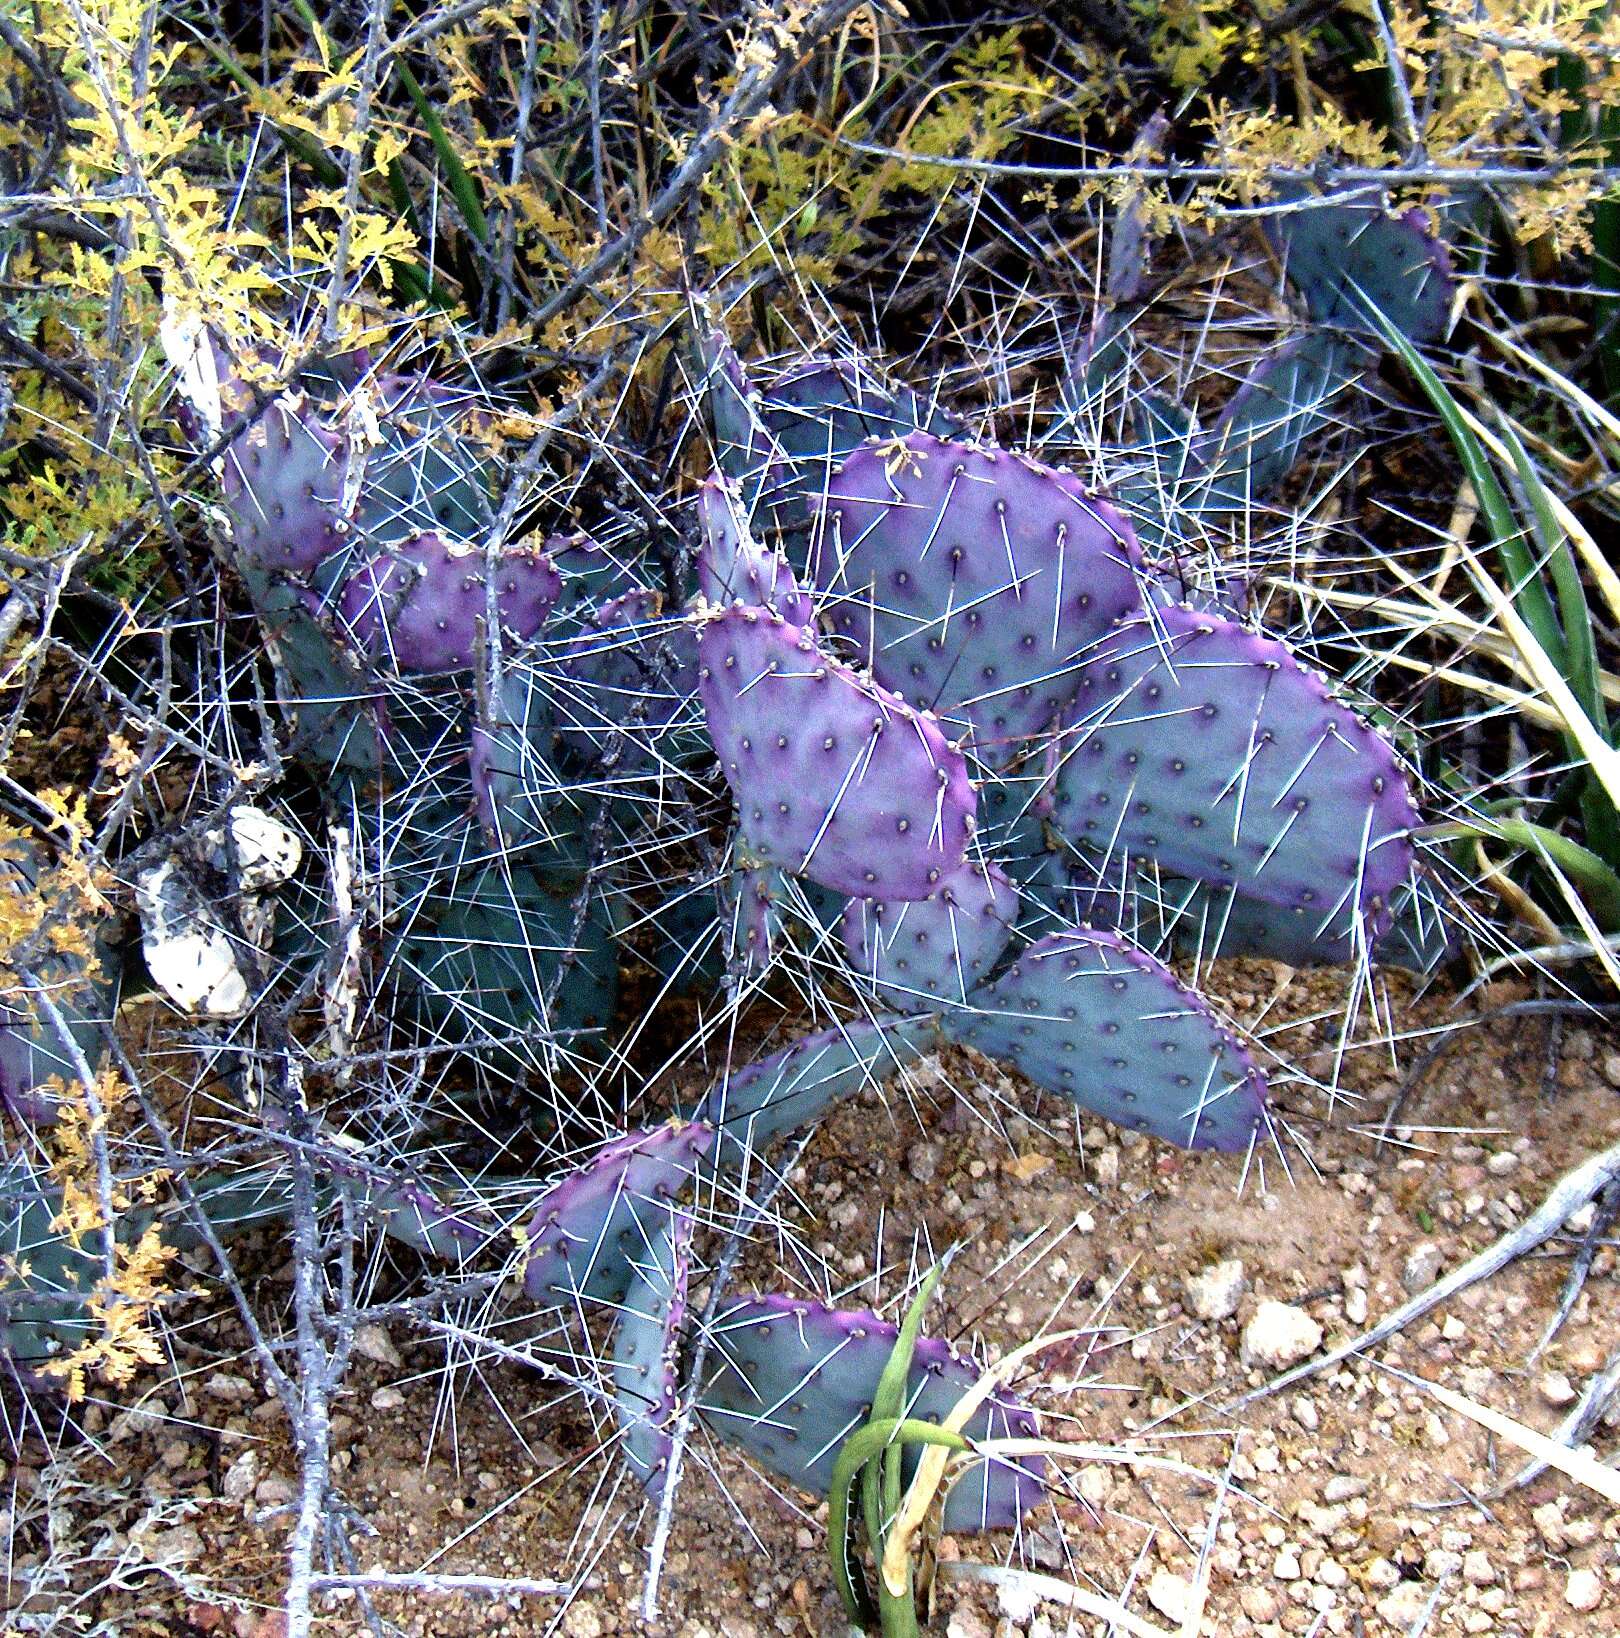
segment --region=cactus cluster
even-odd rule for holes
[[[1451,288],[1443,251],[1416,222],[1359,202],[1280,215],[1273,235],[1318,325],[1239,392],[1207,435],[1175,404],[1137,404],[1134,479],[1108,498],[1038,456],[975,439],[940,405],[846,362],[806,359],[756,384],[717,332],[695,346],[720,470],[701,483],[678,586],[649,558],[617,574],[614,555],[577,535],[510,545],[488,420],[471,395],[352,359],[239,419],[220,465],[227,555],[258,611],[292,748],[388,867],[373,928],[371,1006],[406,1050],[456,1054],[511,1111],[513,1086],[544,1083],[524,1121],[561,1174],[454,1192],[328,1152],[322,1176],[397,1240],[438,1257],[506,1259],[531,1305],[613,1330],[602,1364],[626,1462],[652,1495],[662,1490],[680,1407],[802,1489],[825,1491],[840,1442],[865,1416],[896,1335],[882,1318],[782,1296],[728,1297],[705,1320],[689,1301],[713,1218],[781,1138],[951,1043],[988,1055],[1075,1107],[1188,1148],[1248,1153],[1272,1138],[1265,1074],[1233,1028],[1167,964],[1178,949],[1360,964],[1434,943],[1402,929],[1423,893],[1412,782],[1394,745],[1337,688],[1217,595],[1184,596],[1165,495],[1212,518],[1277,486],[1337,391],[1368,366],[1370,305],[1425,342],[1440,334]],[[634,949],[659,986],[762,985],[795,949],[841,1001],[828,1025],[743,1067],[726,1066],[681,1117],[602,1142],[601,1077],[624,1073],[625,956]],[[68,1342],[96,1261],[90,1251],[6,1310],[5,1349],[31,1361]],[[983,1465],[955,1488],[944,1515],[952,1530],[1012,1525],[1041,1490],[1039,1461]],[[324,959],[322,908],[297,880],[283,887],[273,960],[306,978]],[[909,1416],[940,1417],[975,1377],[971,1363],[926,1340],[913,1353]],[[45,1271],[52,1209],[45,1183],[6,1174],[13,1251]],[[1001,1391],[968,1427],[973,1436],[1033,1432],[1029,1408]],[[10,1028],[0,1038],[7,1102],[35,1067],[41,1039]],[[1068,399],[1117,359],[1119,333],[1098,329]],[[222,1196],[219,1224],[265,1216],[263,1189],[248,1212]],[[688,1376],[700,1331],[710,1363]]]

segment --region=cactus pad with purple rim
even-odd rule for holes
[[[222,460],[221,487],[237,552],[255,568],[308,575],[350,539],[344,503],[345,483],[352,455],[345,437],[327,427],[305,401],[293,394],[269,405],[256,420],[239,433],[227,449]]]
[[[365,1208],[387,1235],[422,1252],[453,1262],[475,1256],[499,1237],[503,1228],[499,1219],[479,1207],[447,1204],[425,1186],[411,1182],[369,1183],[364,1194]]]
[[[614,1301],[622,1298],[632,1277],[630,1259],[645,1261],[652,1238],[679,1191],[693,1175],[715,1139],[712,1129],[700,1123],[671,1122],[607,1142],[591,1159],[551,1188],[540,1201],[527,1229],[526,1296],[545,1305],[571,1305],[581,1300]]]
[[[1018,892],[1000,867],[969,861],[924,901],[849,900],[840,922],[844,945],[853,970],[869,982],[878,999],[905,1012],[967,1001],[968,993],[984,981],[1007,947],[1018,908]]]
[[[714,1318],[714,1352],[720,1361],[702,1388],[698,1411],[717,1436],[742,1448],[769,1470],[818,1495],[826,1496],[842,1442],[869,1419],[875,1389],[896,1343],[897,1327],[869,1312],[836,1310],[811,1301],[774,1295],[742,1296],[728,1303]],[[945,1530],[959,1532],[1013,1527],[1044,1492],[1042,1457],[994,1458],[970,1467],[948,1494],[943,1517]],[[941,1340],[919,1337],[912,1360],[903,1415],[940,1423],[983,1373]],[[1032,1411],[1004,1388],[998,1390],[969,1419],[963,1432],[973,1440],[1036,1437],[1039,1427]],[[916,1466],[917,1450],[908,1447],[902,1462],[907,1483]]]
[[[627,1462],[654,1503],[661,1497],[666,1477],[677,1405],[679,1348],[685,1322],[693,1217],[684,1210],[672,1210],[666,1221],[653,1227],[645,1251],[628,1253],[632,1271],[613,1335],[611,1373]]]
[[[1317,323],[1372,329],[1367,310],[1374,307],[1417,346],[1441,341],[1448,329],[1455,284],[1449,251],[1430,231],[1422,210],[1390,215],[1373,189],[1357,200],[1326,205],[1314,204],[1302,191],[1293,191],[1283,202],[1300,208],[1281,210],[1268,221],[1268,233],[1290,279],[1300,291]]]
[[[1024,951],[1006,974],[974,993],[968,1008],[946,1010],[939,1021],[945,1034],[1019,1070],[1032,1082],[1114,1122],[1190,1148],[1243,1152],[1266,1130],[1265,1081],[1246,1050],[1197,993],[1185,987],[1163,963],[1111,933],[1075,928],[1047,935]]]
[[[903,441],[863,446],[834,474],[812,538],[811,556],[835,629],[850,639],[878,682],[952,723],[971,728],[975,752],[991,764],[1004,764],[1075,696],[1081,667],[1116,623],[1143,608],[1142,560],[1131,527],[1112,505],[1089,494],[1075,477],[1015,454],[914,433]]]
[[[836,891],[906,899],[924,898],[961,865],[972,832],[975,798],[964,761],[933,720],[821,652],[808,632],[754,609],[732,608],[707,620],[699,638],[700,684],[711,739],[736,798],[741,832],[756,855]]]
[[[430,531],[412,537],[368,560],[349,577],[338,600],[341,619],[356,645],[376,657],[387,656],[399,669],[430,673],[464,669],[473,663],[481,624],[488,614],[488,566],[483,548],[454,543]],[[560,576],[543,550],[518,547],[507,550],[495,561],[496,608],[506,639],[520,643],[534,636],[545,622],[561,590]]]
[[[934,1039],[935,1022],[928,1016],[848,1021],[796,1040],[791,1046],[726,1074],[700,1103],[693,1117],[714,1126],[719,1136],[721,1162],[736,1167],[749,1152],[765,1150],[778,1136],[813,1122],[832,1105],[870,1086],[878,1086],[922,1055]]]
[[[815,619],[811,598],[799,590],[790,567],[779,553],[765,549],[751,536],[734,484],[712,476],[701,487],[698,505],[703,538],[696,565],[699,590],[709,602],[723,607],[737,601],[775,611],[791,624],[808,627]]]
[[[798,509],[791,497],[792,473],[786,453],[761,419],[759,394],[745,372],[735,350],[722,331],[712,330],[698,333],[698,360],[703,372],[703,389],[714,431],[716,465],[737,485],[747,515],[756,514],[762,506],[769,514],[782,504]]]
[[[1061,738],[1060,763],[1052,788],[1054,826],[1073,844],[1114,864],[1151,863],[1167,874],[1224,886],[1295,912],[1311,938],[1366,935],[1369,942],[1388,928],[1390,898],[1412,875],[1414,852],[1408,833],[1419,823],[1399,761],[1387,740],[1332,697],[1323,679],[1300,664],[1284,645],[1212,614],[1172,604],[1119,634],[1111,657],[1089,667]]]

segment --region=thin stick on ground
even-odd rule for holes
[[[1620,1177],[1620,1144],[1615,1144],[1563,1175],[1533,1214],[1477,1255],[1398,1308],[1359,1337],[1318,1358],[1311,1359],[1221,1407],[1224,1414],[1232,1412],[1336,1366],[1397,1334],[1411,1323],[1545,1242],[1582,1206]]]
[[[1603,1369],[1592,1378],[1583,1394],[1564,1420],[1549,1436],[1551,1443],[1574,1450],[1593,1432],[1620,1392],[1620,1347],[1610,1355]],[[1516,1474],[1485,1495],[1485,1500],[1497,1500],[1529,1485],[1552,1465],[1546,1457],[1537,1457],[1524,1465]]]

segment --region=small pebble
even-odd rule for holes
[[[1161,1567],[1154,1574],[1148,1586],[1146,1595],[1149,1603],[1166,1619],[1179,1625],[1185,1621],[1194,1597],[1194,1586],[1185,1578]]]
[[[1594,1570],[1584,1568],[1571,1571],[1565,1589],[1565,1600],[1572,1608],[1582,1612],[1596,1609],[1602,1601],[1603,1593],[1601,1581]]]
[[[256,1501],[265,1507],[276,1507],[283,1506],[291,1502],[296,1492],[295,1487],[287,1478],[277,1475],[272,1475],[259,1482],[254,1492]]]
[[[1247,1288],[1244,1263],[1238,1259],[1228,1259],[1217,1263],[1200,1273],[1188,1277],[1183,1284],[1184,1299],[1188,1313],[1197,1319],[1214,1322],[1234,1315]]]
[[[1244,1329],[1241,1345],[1241,1357],[1245,1366],[1272,1369],[1284,1369],[1306,1358],[1320,1347],[1323,1335],[1321,1325],[1302,1308],[1268,1299],[1261,1304]]]
[[[386,1329],[379,1324],[367,1324],[357,1327],[354,1337],[354,1352],[376,1363],[396,1369],[402,1368],[403,1362]]]
[[[1442,1264],[1442,1255],[1438,1244],[1426,1241],[1419,1244],[1409,1253],[1403,1265],[1401,1276],[1402,1286],[1410,1293],[1414,1294],[1433,1285],[1439,1275]]]
[[[1544,1402],[1554,1408],[1565,1408],[1578,1398],[1577,1391],[1567,1375],[1561,1372],[1548,1372],[1539,1379],[1538,1390]]]
[[[223,1476],[221,1489],[225,1499],[234,1502],[242,1502],[252,1495],[258,1482],[260,1470],[260,1458],[257,1450],[251,1448],[242,1452],[230,1465]]]
[[[1476,1548],[1465,1555],[1462,1569],[1463,1579],[1471,1586],[1488,1586],[1495,1582],[1497,1575],[1488,1555],[1485,1551]]]
[[[1274,1622],[1280,1612],[1280,1603],[1275,1593],[1268,1588],[1249,1584],[1240,1595],[1240,1604],[1246,1616],[1253,1622],[1260,1624]]]
[[[1406,1634],[1417,1629],[1417,1624],[1428,1611],[1432,1590],[1420,1582],[1402,1581],[1375,1605],[1379,1616],[1399,1633]]]

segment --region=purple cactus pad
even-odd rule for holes
[[[1268,222],[1268,233],[1290,280],[1300,289],[1316,322],[1369,329],[1368,308],[1375,308],[1417,346],[1441,342],[1448,331],[1456,284],[1451,258],[1445,245],[1430,232],[1424,212],[1413,209],[1394,217],[1385,211],[1377,190],[1371,188],[1358,198],[1326,205],[1299,198],[1290,202],[1300,207],[1280,212]]]
[[[944,1034],[1015,1067],[1035,1083],[1123,1126],[1151,1133],[1188,1149],[1246,1150],[1266,1132],[1266,1082],[1247,1051],[1198,994],[1184,986],[1164,964],[1113,933],[1074,928],[1048,935],[1029,947],[1006,973],[974,994],[969,1008],[946,1010],[939,1021]]]
[[[1116,867],[1152,862],[1166,874],[1228,887],[1294,912],[1310,938],[1348,936],[1360,927],[1369,943],[1389,928],[1389,903],[1414,870],[1412,831],[1419,822],[1396,751],[1381,734],[1333,698],[1323,678],[1305,668],[1285,646],[1209,612],[1171,604],[1118,634],[1109,658],[1089,666],[1059,739],[1060,762],[1052,787],[1053,823],[1072,843]]]
[[[780,554],[765,549],[751,536],[736,486],[723,478],[711,477],[701,487],[698,505],[704,540],[696,562],[699,590],[710,603],[723,606],[738,602],[775,611],[791,624],[809,627],[815,618],[811,599],[799,590],[790,567]]]
[[[975,797],[964,759],[948,742],[935,721],[821,652],[808,631],[756,610],[740,606],[709,618],[699,639],[700,685],[711,737],[737,801],[741,832],[756,855],[837,891],[899,899],[923,899],[960,867],[973,828]]]
[[[841,918],[842,937],[852,967],[883,1002],[906,1012],[967,1001],[969,992],[986,979],[1008,945],[1018,906],[1017,890],[999,866],[968,862],[926,900],[893,902],[879,899],[850,899]]]
[[[627,1462],[655,1504],[662,1495],[673,1443],[672,1432],[678,1405],[678,1357],[686,1312],[694,1218],[687,1211],[673,1210],[666,1222],[652,1233],[645,1254],[631,1254],[632,1272],[616,1326],[612,1351],[612,1377]]]
[[[818,1118],[829,1106],[870,1086],[878,1086],[919,1057],[934,1040],[934,1022],[929,1016],[847,1021],[797,1040],[792,1046],[728,1073],[701,1102],[694,1116],[718,1129],[722,1163],[738,1167],[751,1152],[766,1149],[776,1138]]]
[[[473,663],[479,628],[488,611],[486,554],[479,547],[450,542],[434,532],[425,532],[371,558],[348,579],[339,598],[340,616],[355,644],[374,656],[388,656],[399,669],[430,673],[465,669]],[[561,579],[544,550],[521,548],[508,549],[496,562],[497,607],[504,635],[513,642],[525,642],[540,630],[561,592]]]
[[[345,439],[322,423],[298,395],[289,395],[272,404],[227,447],[222,462],[221,489],[232,523],[233,543],[244,559],[259,568],[307,576],[344,544],[350,528],[344,497],[351,452]]]
[[[589,1161],[556,1184],[542,1198],[528,1226],[524,1289],[529,1299],[549,1306],[573,1304],[581,1300],[612,1301],[622,1299],[632,1275],[630,1258],[644,1259],[659,1217],[692,1175],[714,1141],[713,1129],[701,1123],[672,1122],[606,1142]]]
[[[852,641],[880,684],[972,732],[972,747],[984,761],[1000,766],[1049,723],[1077,692],[1081,667],[1119,621],[1138,615],[1144,602],[1142,558],[1131,526],[1110,503],[1090,494],[1074,476],[1010,452],[917,434],[860,448],[833,477],[811,541],[813,576],[828,594],[833,627]]]

